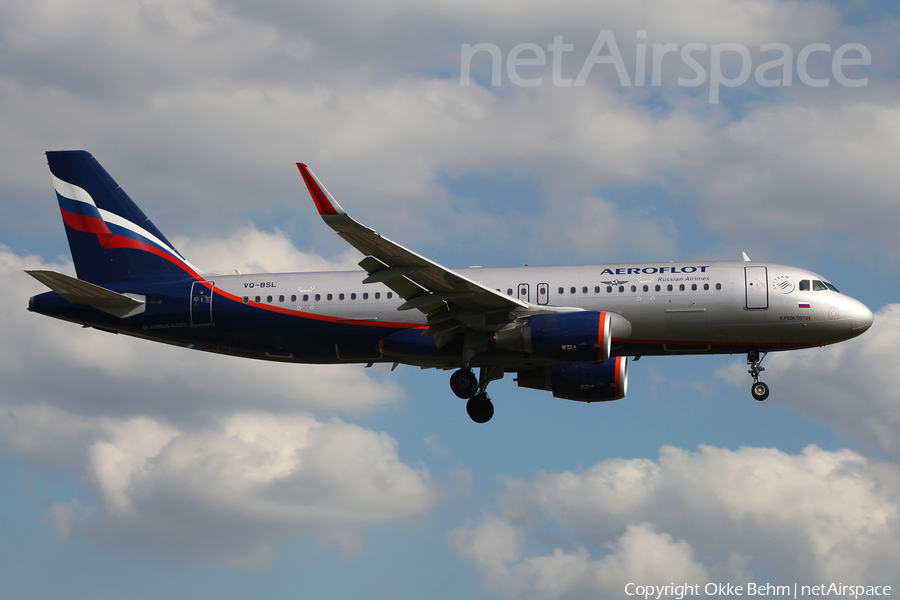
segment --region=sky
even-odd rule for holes
[[[629,598],[626,585],[763,584],[900,586],[900,399],[892,376],[900,370],[900,199],[900,60],[896,54],[900,9],[890,1],[660,0],[545,2],[285,2],[266,0],[14,0],[0,4],[0,548],[0,598],[250,598],[534,599]],[[770,355],[764,363],[771,396],[763,404],[751,400],[744,356],[646,357],[631,365],[627,398],[585,405],[517,387],[510,377],[490,384],[496,415],[487,425],[472,424],[443,372],[398,366],[268,364],[150,344],[27,313],[28,298],[45,290],[23,269],[74,271],[43,153],[63,149],[88,149],[193,265],[210,272],[354,269],[360,257],[319,220],[294,163],[306,162],[350,215],[392,239],[448,267],[499,266],[752,258],[810,268],[874,310],[876,323],[864,335],[836,346]]]

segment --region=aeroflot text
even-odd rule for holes
[[[685,274],[690,274],[698,272],[705,273],[709,265],[703,266],[683,266],[685,267],[670,266],[637,268],[633,267],[624,267],[613,269],[609,268],[605,268],[601,271],[601,275],[620,275],[670,273],[676,274],[680,273]]]
[[[709,583],[702,587],[702,594],[708,596],[784,596],[793,598],[819,596],[853,597],[855,599],[868,596],[891,596],[892,586],[879,586],[845,585],[838,583],[815,585],[783,585],[759,584],[750,582],[745,585],[736,585],[728,583]],[[626,595],[658,600],[664,597],[671,597],[680,600],[688,596],[701,596],[701,584],[672,584],[663,586],[647,585],[639,585],[635,583],[628,583],[625,587]]]

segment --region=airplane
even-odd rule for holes
[[[746,354],[754,399],[766,400],[770,388],[759,379],[766,353],[823,346],[853,338],[870,328],[874,314],[862,303],[842,293],[823,276],[801,268],[752,260],[744,253],[741,261],[694,261],[597,265],[446,268],[386,238],[351,218],[304,163],[296,164],[322,220],[362,254],[361,271],[239,274],[212,274],[201,271],[179,253],[89,152],[83,151],[51,151],[46,155],[78,278],[47,270],[25,271],[52,290],[30,298],[28,310],[92,328],[209,352],[286,363],[392,363],[454,371],[449,379],[452,393],[467,401],[467,413],[477,424],[489,421],[495,412],[486,387],[512,372],[519,387],[550,391],[557,398],[586,402],[621,400],[627,393],[629,357],[663,355]]]

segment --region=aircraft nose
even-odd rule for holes
[[[859,335],[869,329],[873,322],[874,317],[872,311],[862,303],[858,301],[855,301],[851,314],[851,330],[855,335]]]

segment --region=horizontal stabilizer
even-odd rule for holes
[[[54,271],[44,270],[26,270],[27,273],[73,304],[86,305],[108,313],[121,318],[132,316],[143,312],[146,306],[145,297],[137,295],[127,295],[118,293],[82,280]]]

